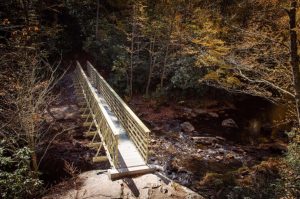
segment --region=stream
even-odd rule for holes
[[[162,172],[171,179],[209,198],[226,198],[225,196],[235,184],[236,178],[246,178],[251,172],[245,168],[251,168],[272,157],[278,157],[286,151],[286,147],[287,137],[284,131],[289,129],[289,125],[279,125],[274,128],[273,120],[279,121],[284,120],[285,116],[284,108],[280,107],[276,107],[266,102],[252,99],[236,103],[226,101],[222,102],[211,100],[199,102],[183,102],[171,104],[157,105],[155,101],[146,101],[139,97],[132,99],[131,106],[152,131],[150,146],[150,164],[159,166]],[[211,186],[212,183],[208,176],[216,176],[219,180],[221,177],[220,186]]]

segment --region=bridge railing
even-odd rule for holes
[[[105,149],[109,152],[109,158],[115,167],[118,167],[118,136],[119,132],[118,132],[102,104],[101,104],[100,100],[91,84],[79,63],[77,61],[77,66],[75,72],[75,76],[77,80],[80,84],[84,93],[87,103],[88,106],[90,110],[93,114],[100,131],[100,136],[104,145]]]
[[[87,62],[87,68],[88,74],[90,78],[94,85],[98,90],[104,97],[104,98],[127,132],[129,136],[136,146],[143,158],[147,163],[148,157],[149,137],[150,131],[143,123],[133,112],[119,96],[110,86],[105,80],[97,71],[90,62]]]

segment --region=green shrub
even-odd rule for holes
[[[8,150],[7,148],[0,145],[0,190],[1,190],[0,194],[0,198],[10,199],[11,198],[15,199],[22,198],[22,199],[27,198],[32,198],[37,195],[38,191],[42,184],[42,183],[38,178],[37,174],[31,171],[30,164],[30,157],[31,151],[26,147],[18,149],[14,151]]]

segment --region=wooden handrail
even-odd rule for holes
[[[92,86],[82,68],[79,62],[77,62],[77,66],[75,72],[76,77],[77,75],[77,79],[80,84],[87,99],[88,105],[94,116],[96,121],[97,121],[97,124],[100,128],[101,133],[100,134],[101,138],[105,145],[106,150],[109,152],[110,159],[112,160],[113,166],[117,168],[119,164],[118,159],[118,142],[119,132],[115,126],[107,112],[101,103],[99,97]]]
[[[98,90],[104,97],[104,98],[127,132],[129,136],[136,146],[143,158],[147,162],[148,158],[148,154],[149,138],[150,131],[136,115],[110,86],[105,80],[92,65],[90,62],[87,62],[87,68],[88,74],[90,78],[94,85]]]

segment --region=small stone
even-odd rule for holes
[[[156,143],[156,140],[155,139],[151,139],[150,143],[151,142],[152,143]]]
[[[228,119],[226,119],[222,121],[222,126],[225,127],[234,128],[238,128],[238,126],[234,120],[230,118]]]
[[[216,136],[216,139],[223,141],[227,140],[226,139],[220,136]]]
[[[204,109],[194,109],[194,112],[199,115],[207,113],[208,112]]]
[[[187,114],[191,114],[192,113],[192,109],[188,108],[183,108],[183,111]]]
[[[186,132],[192,132],[196,129],[194,127],[191,123],[187,122],[185,122],[180,125],[183,131]]]
[[[145,113],[138,113],[138,117],[142,117],[145,116]]]
[[[223,160],[223,156],[216,156],[216,159],[219,160]]]
[[[234,155],[230,153],[226,155],[226,158],[229,159],[234,159]]]
[[[219,118],[219,115],[218,114],[213,112],[209,112],[208,115],[214,118]]]
[[[158,127],[156,127],[151,130],[156,131],[160,131],[164,128],[160,127],[156,126]]]
[[[184,101],[179,101],[178,104],[184,104],[186,102]]]

